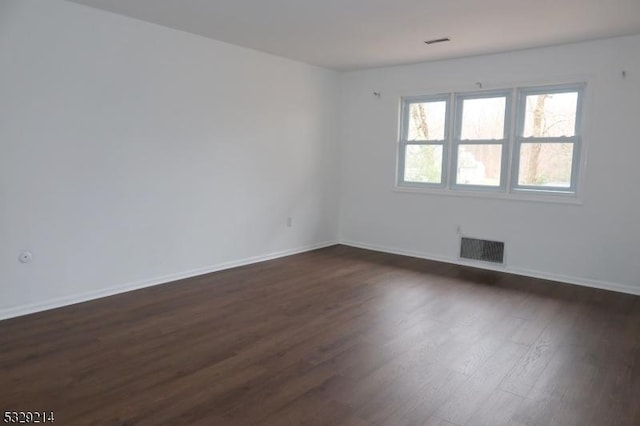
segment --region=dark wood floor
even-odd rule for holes
[[[640,298],[633,296],[344,247],[334,247],[199,277],[33,315],[0,322],[0,414],[5,410],[54,410],[58,425],[352,425],[640,425]]]

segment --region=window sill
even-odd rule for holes
[[[453,197],[492,199],[502,200],[560,204],[579,205],[583,205],[583,203],[575,194],[558,192],[555,193],[532,190],[521,190],[510,192],[472,191],[461,189],[430,188],[424,187],[403,186],[395,185],[392,192]]]

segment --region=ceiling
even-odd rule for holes
[[[338,70],[347,70],[418,62],[498,52],[640,33],[640,0],[378,0],[70,0],[75,2],[192,33],[308,63]],[[450,36],[451,42],[427,45],[423,41]]]

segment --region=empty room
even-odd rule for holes
[[[475,1],[391,0],[0,0],[0,413],[2,424],[124,425],[529,426],[640,425],[640,194],[632,185],[640,181],[640,0]]]

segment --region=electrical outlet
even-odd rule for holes
[[[293,220],[292,217],[287,217],[286,224],[287,227],[292,227]]]

